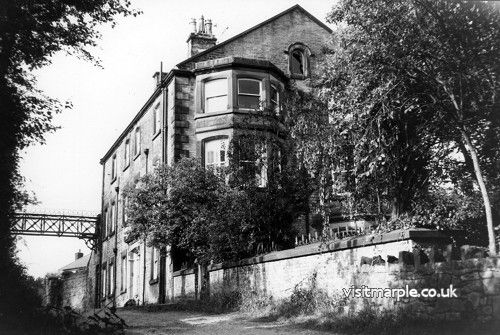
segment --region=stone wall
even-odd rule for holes
[[[243,297],[251,297],[257,301],[275,303],[285,300],[298,291],[316,290],[333,302],[339,312],[356,313],[368,307],[381,311],[402,309],[409,310],[412,314],[427,318],[448,319],[471,318],[483,320],[500,317],[500,262],[498,258],[486,257],[484,249],[465,246],[458,248],[449,244],[449,239],[442,233],[425,230],[406,230],[383,234],[344,239],[331,242],[319,242],[244,260],[231,264],[216,264],[209,268],[210,294],[215,295],[222,292],[239,291]],[[417,290],[435,288],[439,294],[441,288],[446,289],[453,285],[457,298],[435,297],[431,298],[415,297],[397,299],[392,297],[361,298],[345,297],[343,289],[355,288],[406,289],[406,285]],[[186,275],[179,273],[175,280],[186,285],[190,282],[192,274]],[[175,296],[182,296],[180,291],[188,288],[179,284],[176,288]]]
[[[62,307],[69,306],[74,309],[81,311],[85,310],[89,303],[90,297],[87,290],[87,280],[88,272],[86,268],[85,268],[71,272],[66,272],[62,274],[61,291],[61,303]]]

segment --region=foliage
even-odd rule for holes
[[[314,116],[302,116],[298,107],[299,121],[293,124],[292,134],[308,134],[311,130],[320,132],[309,138],[305,152],[308,160],[324,165],[331,175],[325,174],[324,188],[333,196],[338,193],[345,203],[360,203],[362,199],[380,214],[386,214],[389,209],[394,220],[403,214],[409,215],[421,199],[425,199],[429,193],[447,183],[452,183],[463,192],[475,193],[472,184],[475,180],[483,198],[488,228],[492,232],[490,197],[486,189],[497,192],[499,154],[497,145],[500,132],[497,100],[499,85],[499,13],[489,5],[481,2],[433,1],[428,0],[375,2],[360,0],[345,0],[339,2],[329,15],[329,21],[338,24],[333,50],[328,50],[316,88],[317,97],[311,97],[320,101],[328,108],[328,114],[307,101],[302,104],[306,110],[312,110]]]
[[[34,200],[22,188],[23,180],[18,171],[19,151],[32,143],[42,142],[46,133],[56,129],[51,123],[53,115],[72,105],[68,103],[61,103],[45,95],[36,88],[36,81],[31,71],[50,63],[52,57],[56,52],[63,51],[99,63],[91,55],[88,49],[96,45],[97,40],[100,36],[98,30],[100,24],[114,24],[117,15],[135,15],[139,13],[131,10],[129,2],[120,0],[46,1],[19,0],[21,1],[2,1],[0,8],[0,96],[1,113],[0,118],[0,272],[4,274],[0,282],[0,314],[7,318],[28,319],[36,305],[31,297],[32,291],[24,269],[16,258],[14,238],[10,233],[13,211]]]
[[[195,159],[181,159],[175,165],[158,167],[154,173],[143,177],[138,184],[126,190],[124,195],[129,198],[128,215],[131,237],[147,239],[148,243],[160,247],[170,246],[187,251],[191,257],[201,263],[235,260],[274,248],[290,247],[293,241],[292,223],[304,202],[299,195],[299,187],[288,181],[294,174],[286,174],[287,168],[283,167],[282,173],[274,173],[275,179],[266,187],[258,187],[252,174],[251,182],[242,180],[241,175],[249,172],[238,171],[238,163],[231,164],[232,168],[216,170],[206,169]]]

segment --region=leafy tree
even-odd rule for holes
[[[0,6],[0,146],[0,272],[5,274],[0,280],[0,313],[16,314],[20,308],[27,310],[33,306],[16,294],[16,290],[5,288],[23,285],[23,271],[14,255],[15,251],[14,239],[10,233],[13,212],[29,200],[26,193],[22,189],[22,178],[18,173],[19,151],[32,143],[43,142],[44,134],[55,129],[51,122],[53,115],[70,106],[59,102],[45,95],[36,88],[36,80],[31,74],[31,70],[47,65],[56,52],[63,51],[98,63],[87,49],[96,45],[99,36],[98,25],[107,23],[114,24],[116,15],[135,15],[139,12],[131,10],[129,1],[111,0],[54,1],[20,0],[13,1],[3,0]]]
[[[431,179],[438,180],[446,174],[441,161],[448,158],[453,167],[461,165],[454,156],[461,153],[477,184],[483,199],[487,224],[490,253],[496,253],[490,198],[487,188],[488,178],[490,182],[498,181],[498,173],[491,167],[498,163],[498,147],[493,145],[499,135],[498,111],[499,63],[500,14],[490,5],[482,2],[434,1],[426,0],[377,2],[358,0],[344,0],[337,5],[328,17],[331,22],[340,24],[337,39],[338,47],[326,64],[322,85],[322,95],[331,108],[331,117],[338,127],[344,127],[353,138],[356,176],[372,180],[376,190],[385,189],[389,197],[405,196],[407,199],[395,199],[400,212],[407,212],[413,200],[418,199],[421,191],[425,193]],[[387,185],[379,185],[377,176],[388,181]]]

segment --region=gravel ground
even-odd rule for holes
[[[150,312],[137,310],[122,310],[117,312],[126,322],[129,327],[126,329],[125,334],[129,335],[150,334],[197,334],[237,335],[258,334],[268,335],[273,334],[292,334],[325,335],[326,333],[321,331],[302,329],[294,327],[277,322],[264,322],[260,320],[249,318],[237,313],[214,315],[193,312],[175,311]]]

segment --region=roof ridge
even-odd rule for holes
[[[238,34],[212,47],[194,55],[184,60],[175,66],[180,67],[185,64],[199,57],[209,53],[224,45],[225,45],[249,33],[282,16],[289,13],[296,9],[298,9],[305,13],[308,17],[330,33],[334,32],[328,26],[298,4],[297,4],[275,15],[270,18],[265,20]]]

